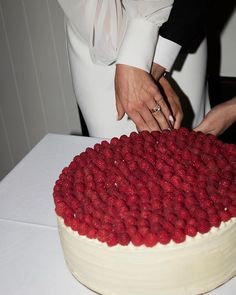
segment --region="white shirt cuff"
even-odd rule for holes
[[[181,45],[178,44],[170,40],[166,39],[161,36],[159,36],[158,40],[154,57],[154,62],[160,65],[166,69],[166,71],[170,71],[178,55],[181,48]]]
[[[136,67],[144,70],[150,72],[156,45],[159,28],[159,26],[148,21],[143,19],[134,19],[129,21],[125,35],[121,46],[119,52],[118,57],[116,63],[119,64],[124,64]]]

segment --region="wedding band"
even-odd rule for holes
[[[155,104],[157,105],[150,111],[153,113],[160,112],[161,110],[161,106],[159,104]]]

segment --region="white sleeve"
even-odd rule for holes
[[[123,5],[128,16],[128,22],[126,31],[121,45],[119,50],[118,57],[116,63],[119,64],[125,64],[136,67],[140,68],[148,72],[150,72],[155,50],[160,26],[168,19],[170,11],[172,7],[173,0],[142,1],[134,0],[124,0]]]
[[[154,57],[154,62],[160,65],[168,71],[170,71],[176,59],[181,48],[181,45],[178,44],[161,36],[159,36]]]

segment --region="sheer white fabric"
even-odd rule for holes
[[[158,30],[162,23],[167,20],[172,6],[173,0],[140,1],[138,0],[77,0],[58,0],[65,13],[67,18],[80,38],[89,46],[90,54],[94,63],[108,65],[114,63],[118,59],[123,63],[130,59],[130,55],[134,59],[131,65],[138,66],[148,71],[153,57],[158,35]],[[137,55],[137,59],[141,56],[145,62],[141,62],[133,57],[133,55]],[[133,52],[132,43],[135,48],[137,53]],[[124,49],[120,51],[121,43]]]

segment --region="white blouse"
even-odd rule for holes
[[[145,70],[149,72],[154,58],[158,36],[158,32],[160,27],[168,18],[172,6],[173,0],[158,0],[154,1],[146,0],[141,1],[136,0],[58,0],[65,13],[67,20],[81,39],[88,45],[93,62],[104,65],[109,65],[115,63],[125,64],[137,67]]]

